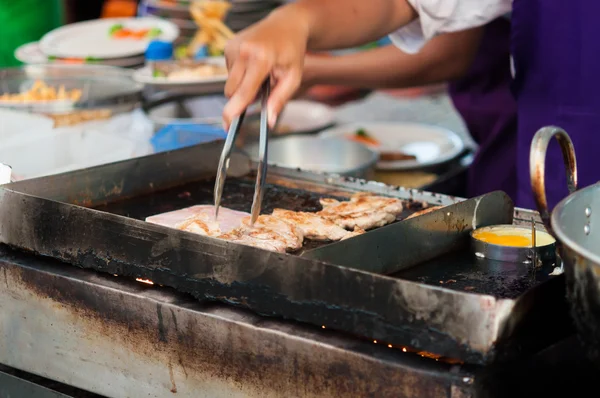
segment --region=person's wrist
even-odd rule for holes
[[[324,54],[307,54],[305,58],[304,64],[303,79],[303,86],[310,87],[318,84],[322,84],[323,82],[328,80],[326,74],[327,70],[327,66],[326,61],[329,56]]]
[[[284,21],[286,28],[294,30],[297,37],[307,44],[310,38],[311,20],[309,11],[303,4],[293,3],[278,8],[270,14],[267,18],[272,19],[270,18],[276,19],[279,21]]]

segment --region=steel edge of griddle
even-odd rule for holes
[[[295,180],[301,180],[313,183],[322,184],[333,187],[339,187],[352,192],[356,192],[367,191],[382,195],[408,200],[418,201],[426,203],[430,205],[438,205],[445,206],[457,203],[466,200],[465,198],[445,195],[413,188],[407,188],[399,186],[392,186],[384,183],[357,178],[324,173],[310,172],[299,169],[291,169],[274,166],[270,166],[269,171],[279,176]],[[252,167],[256,168],[256,163],[252,163]]]
[[[90,206],[151,192],[215,172],[220,145],[212,144],[164,154],[160,154],[31,181],[24,181],[0,187],[0,240],[8,245],[98,271],[151,280],[193,295],[197,298],[216,300],[249,308],[263,315],[277,316],[328,327],[393,344],[404,345],[471,363],[486,363],[494,360],[497,352],[512,336],[508,331],[518,330],[518,321],[505,313],[515,300],[497,300],[491,296],[454,291],[332,265],[291,255],[281,255],[170,229],[76,205],[82,203]],[[427,194],[397,189],[396,196],[423,201]],[[247,158],[232,159],[232,169],[244,170]],[[322,176],[302,173],[303,179],[329,184]],[[514,323],[510,328],[504,327],[507,321]],[[348,187],[346,191],[356,191],[356,187]],[[456,202],[448,197],[445,202]]]
[[[445,364],[338,333],[293,322],[264,318],[250,312],[216,303],[199,302],[181,293],[72,267],[54,260],[27,255],[0,247],[0,301],[13,310],[0,312],[0,325],[12,325],[7,329],[0,328],[10,347],[18,347],[19,356],[0,346],[1,363],[110,397],[147,396],[163,397],[176,395],[186,397],[219,397],[244,396],[255,397],[308,396],[331,397],[354,396],[408,397],[419,396],[451,397],[447,392],[455,385],[473,391],[474,372],[461,366]],[[29,333],[12,333],[15,327]]]

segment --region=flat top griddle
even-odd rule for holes
[[[213,205],[214,178],[192,182],[168,189],[94,207],[94,209],[143,221],[150,216],[176,210],[195,205]],[[262,214],[270,214],[276,207],[294,211],[316,212],[321,210],[320,199],[325,197],[340,200],[347,200],[347,196],[321,194],[300,189],[287,187],[271,183],[266,185],[263,201]],[[222,200],[222,206],[232,209],[249,213],[254,192],[255,181],[251,178],[229,179],[224,188]],[[402,220],[414,212],[423,208],[423,203],[412,200],[406,200],[404,211],[398,216],[398,220]],[[301,250],[294,254],[300,255],[305,251],[311,250],[327,244],[323,242],[311,240],[306,240]]]
[[[543,264],[536,272],[532,272],[529,266],[525,264],[504,263],[497,261],[478,259],[468,250],[462,250],[426,262],[417,266],[395,273],[391,276],[402,279],[453,290],[479,294],[485,294],[504,299],[516,299],[529,289],[551,279],[554,266],[548,263]]]
[[[371,258],[380,254],[413,253],[423,261],[396,267],[400,272],[390,275],[367,271],[372,264],[348,265],[340,250],[329,250],[342,242],[309,246],[302,253],[279,254],[155,225],[141,221],[147,216],[197,204],[212,203],[212,189],[221,143],[212,143],[78,171],[5,185],[0,188],[0,242],[20,249],[55,258],[80,267],[130,278],[149,279],[160,285],[168,286],[203,300],[213,300],[248,308],[260,314],[296,320],[395,345],[399,345],[470,363],[479,364],[508,359],[543,348],[571,331],[565,304],[562,277],[549,278],[546,268],[529,275],[523,265],[479,264],[465,252],[469,229],[505,219],[509,209],[512,222],[512,210],[501,193],[486,195],[473,202],[431,193],[298,170],[270,169],[264,212],[276,207],[308,211],[319,210],[318,198],[325,196],[344,199],[356,192],[369,191],[406,200],[408,214],[419,208],[419,203],[447,205],[446,209],[457,209],[464,204],[463,212],[437,211],[406,221],[401,221],[347,241]],[[232,209],[248,211],[253,190],[253,165],[245,156],[237,156],[232,159],[223,205]],[[366,244],[375,235],[393,242],[385,248],[375,248]],[[526,220],[534,215],[520,209],[518,214]]]

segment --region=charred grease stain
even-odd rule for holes
[[[158,325],[158,329],[159,341],[166,343],[167,341],[163,316],[162,313],[162,304],[158,303],[157,304],[157,309]]]
[[[151,317],[154,303],[108,289],[91,288],[86,284],[53,274],[8,265],[8,274],[16,283],[15,290],[26,290],[42,300],[50,299],[60,305],[61,311],[67,311],[73,315],[81,331],[87,331],[92,345],[94,339],[109,340],[117,350],[125,349],[147,361],[165,364],[169,373],[169,385],[165,387],[174,394],[178,391],[175,366],[185,364],[187,371],[206,380],[226,380],[250,396],[316,396],[323,397],[362,396],[395,397],[422,396],[443,396],[450,383],[446,369],[442,378],[419,377],[412,368],[390,366],[380,363],[378,367],[361,355],[342,355],[336,350],[321,358],[312,351],[318,346],[304,347],[296,340],[283,340],[279,333],[267,334],[255,328],[243,328],[237,323],[224,324],[209,316],[204,320],[194,315],[194,311],[182,311],[177,323],[181,339],[168,338],[168,345],[157,338],[158,314],[163,311],[156,306],[157,315]],[[175,333],[174,323],[163,320],[163,330],[168,337]],[[209,337],[216,330],[228,332],[226,341]],[[200,389],[203,384],[192,384]]]
[[[177,389],[174,375],[173,366],[171,362],[169,362],[168,366],[170,379],[171,383],[171,390],[170,388],[171,393],[175,394],[177,393]]]

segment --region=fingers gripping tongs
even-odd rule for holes
[[[253,226],[260,213],[267,171],[268,126],[267,101],[269,96],[270,88],[269,79],[263,83],[261,90],[261,104],[259,148],[259,157],[255,189],[251,211],[251,226]],[[232,122],[230,126],[220,159],[214,190],[215,210],[215,218],[217,218],[230,159],[234,144],[238,134],[246,112],[245,110],[241,115],[235,118]]]

